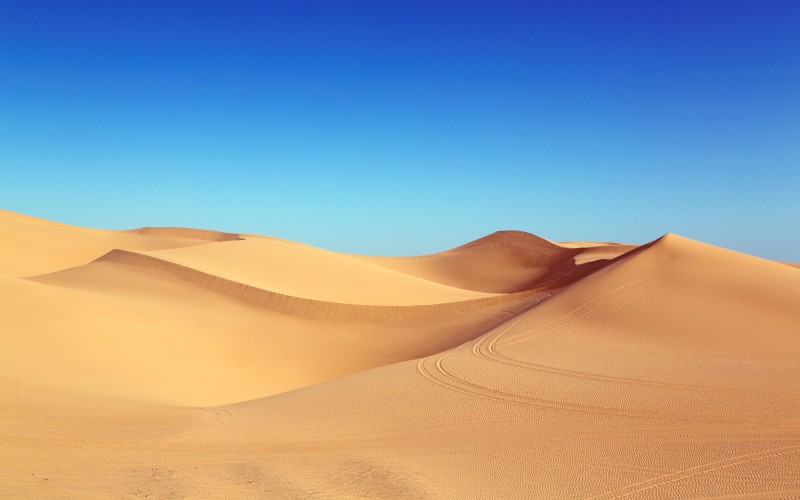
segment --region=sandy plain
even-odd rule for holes
[[[800,498],[800,269],[669,234],[643,246],[588,242],[557,243],[526,233],[505,230],[437,254],[414,257],[376,257],[342,254],[274,238],[186,228],[146,228],[119,232],[70,226],[0,210],[0,498]]]

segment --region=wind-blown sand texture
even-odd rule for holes
[[[341,254],[273,238],[180,228],[109,231],[68,226],[0,210],[0,498],[172,497],[176,498],[800,498],[800,269],[670,235],[641,246],[586,242],[555,243],[524,232],[498,232],[449,251],[417,257],[375,257]]]

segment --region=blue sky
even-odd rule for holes
[[[268,234],[342,251],[378,254],[419,254],[446,249],[500,229],[521,229],[553,239],[611,240],[641,243],[671,232],[769,258],[800,260],[800,1],[712,1],[454,2],[414,1],[46,2],[0,1],[0,207],[86,227],[126,228],[149,225],[179,225]]]

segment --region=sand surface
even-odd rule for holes
[[[644,246],[599,242],[556,243],[527,233],[505,230],[438,254],[413,257],[345,255],[274,238],[184,228],[147,228],[123,231],[78,228],[0,210],[0,498],[800,498],[800,269],[669,234]]]

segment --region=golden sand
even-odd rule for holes
[[[586,242],[555,243],[525,232],[500,232],[445,252],[417,257],[375,257],[341,254],[279,239],[182,228],[151,228],[123,231],[78,228],[0,210],[0,498],[246,498],[799,498],[800,482],[800,269],[669,234],[644,246]]]

